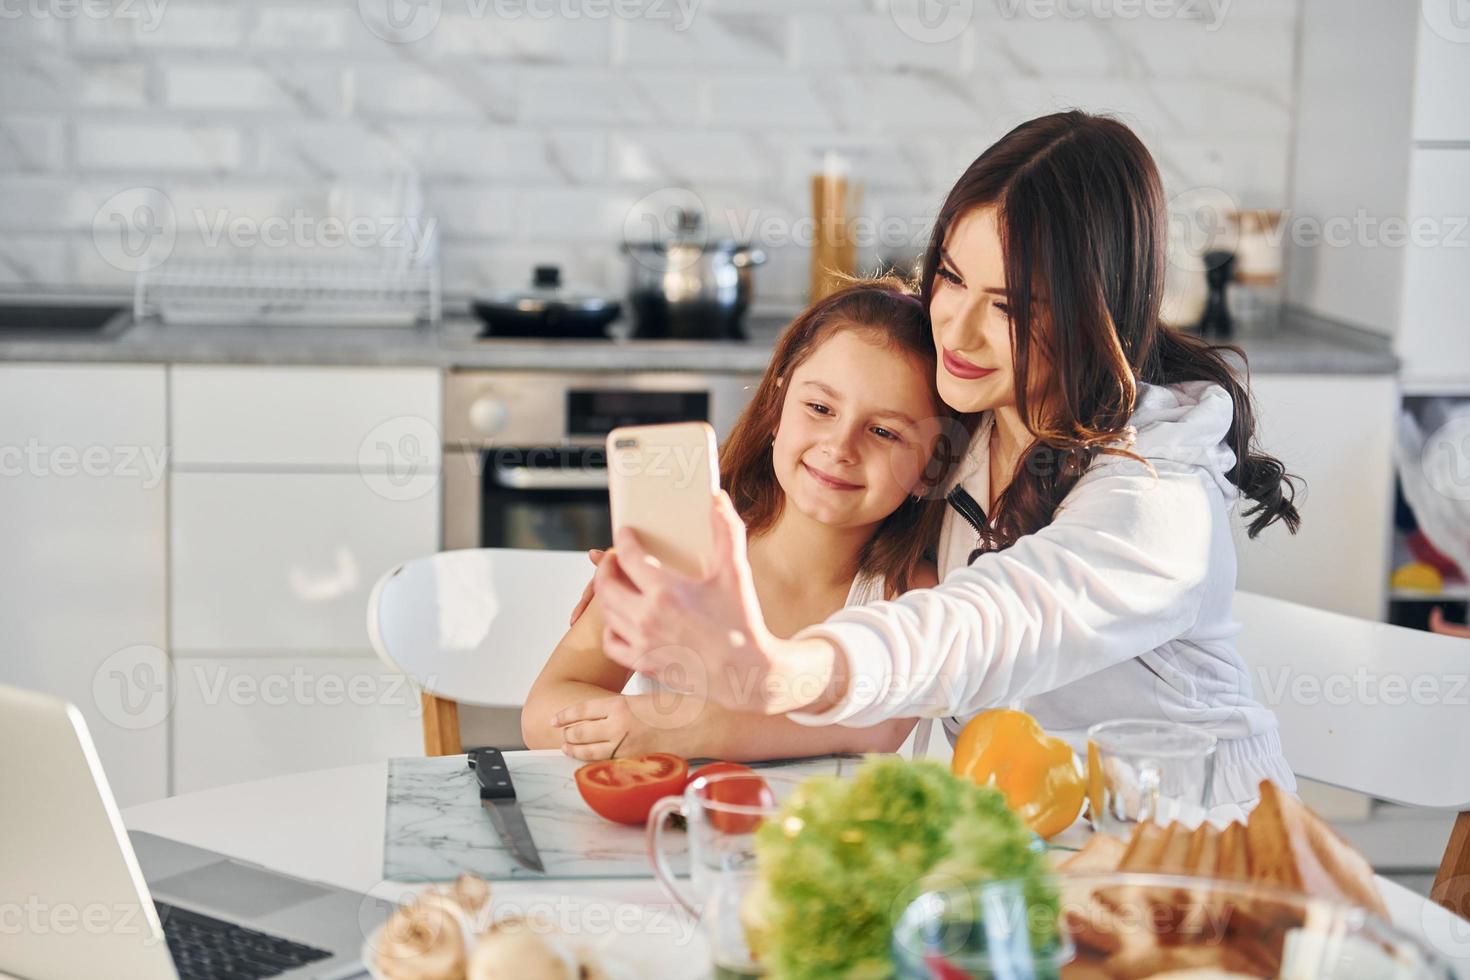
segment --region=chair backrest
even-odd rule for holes
[[[445,552],[407,562],[388,572],[376,585],[369,602],[368,627],[372,645],[385,662],[407,675],[423,692],[456,703],[501,707],[522,707],[537,675],[568,628],[568,617],[593,571],[584,553],[518,549],[474,549]]]
[[[1244,627],[1238,643],[1257,698],[1277,713],[1285,755],[1297,775],[1389,801],[1414,806],[1470,810],[1470,678],[1470,641],[1364,620],[1246,592],[1236,592],[1233,611]]]

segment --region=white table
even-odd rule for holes
[[[382,853],[386,791],[386,763],[373,763],[237,784],[129,807],[123,814],[128,829],[142,830],[220,852],[290,874],[389,899],[401,898],[405,886],[382,878]],[[1463,974],[1470,978],[1470,923],[1381,876],[1377,882],[1395,923],[1461,965]],[[495,882],[492,887],[499,900],[519,903],[571,893],[669,909],[670,904],[652,877],[645,880],[568,880]],[[556,750],[542,750],[542,754],[559,755]]]

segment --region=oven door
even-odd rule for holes
[[[514,548],[548,550],[583,550],[609,547],[612,536],[605,451],[602,447],[534,447],[526,448],[500,448],[461,454],[446,484],[446,526],[446,548]]]

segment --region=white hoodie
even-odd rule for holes
[[[979,535],[951,508],[946,515],[938,553],[942,584],[885,602],[845,609],[796,636],[830,638],[846,652],[852,678],[845,699],[823,714],[792,713],[800,724],[866,726],[900,716],[943,717],[951,742],[967,719],[988,708],[1017,705],[1081,751],[1089,725],[1120,718],[1155,718],[1187,723],[1219,737],[1211,804],[1248,803],[1256,798],[1259,780],[1269,777],[1290,791],[1296,784],[1281,753],[1275,714],[1255,701],[1246,668],[1234,649],[1240,626],[1230,615],[1237,570],[1230,515],[1239,491],[1226,477],[1236,458],[1225,441],[1234,408],[1226,390],[1210,382],[1191,382],[1175,386],[1141,385],[1131,424],[1137,432],[1131,450],[1148,461],[1154,471],[1129,458],[1101,454],[1062,502],[1050,524],[999,552],[984,553],[967,565]],[[987,412],[953,481],[982,503],[988,499],[988,446],[992,418]]]

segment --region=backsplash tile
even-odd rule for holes
[[[64,168],[64,124],[60,119],[34,116],[0,116],[0,171],[55,173]]]
[[[111,171],[171,173],[215,172],[222,173],[240,170],[244,157],[244,135],[238,128],[195,123],[181,119],[145,123],[88,121],[76,123],[76,163],[79,170],[96,172]]]
[[[1196,186],[1221,187],[1244,207],[1282,207],[1293,115],[1294,0],[1232,0],[1218,24],[1206,5],[1179,3],[1161,18],[1070,15],[1078,7],[1021,0],[959,0],[944,7],[942,23],[918,17],[920,0],[455,0],[416,7],[397,0],[127,0],[65,18],[58,0],[29,5],[0,26],[0,283],[130,286],[132,275],[104,261],[91,238],[108,200],[137,188],[155,188],[171,203],[182,234],[175,254],[199,254],[198,214],[264,218],[326,208],[331,183],[383,186],[398,174],[418,174],[427,210],[439,215],[445,288],[451,292],[519,286],[538,261],[563,264],[568,280],[620,291],[626,268],[616,246],[641,224],[629,217],[675,185],[687,189],[708,208],[712,234],[754,235],[769,257],[757,277],[758,307],[783,308],[801,303],[805,289],[809,178],[830,150],[845,156],[861,191],[865,260],[904,260],[921,246],[946,188],[984,147],[1026,117],[1070,106],[1115,111],[1137,129],[1157,157],[1170,194]]]

